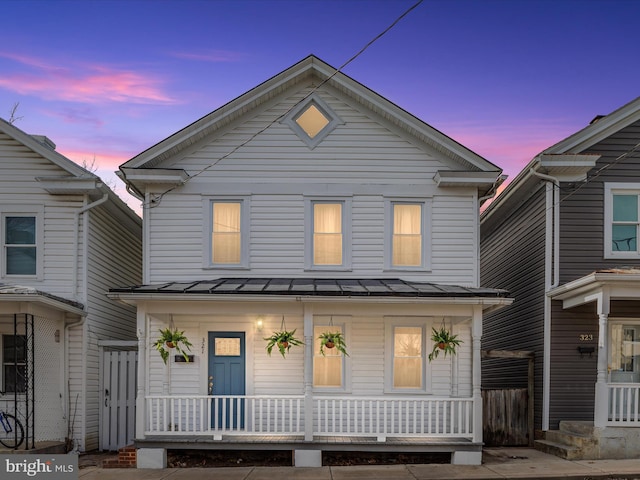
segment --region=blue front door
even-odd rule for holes
[[[216,396],[230,396],[245,395],[245,332],[209,332],[209,359],[208,388],[209,394]],[[212,406],[211,424],[213,429],[239,429],[244,428],[244,400],[240,399],[218,398],[213,401]]]

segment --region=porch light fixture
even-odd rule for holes
[[[54,333],[54,337],[55,343],[60,343],[60,331],[58,328]]]
[[[264,324],[263,318],[262,317],[258,317],[255,324],[256,328],[256,331],[261,332],[262,332]]]

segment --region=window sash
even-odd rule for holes
[[[393,203],[392,262],[392,267],[420,267],[423,263],[423,205],[418,203]]]
[[[12,393],[14,392],[23,393],[26,391],[26,338],[24,335],[13,336],[15,335],[2,335],[2,355],[3,391]]]
[[[240,264],[242,259],[242,233],[241,229],[242,211],[242,202],[223,202],[215,201],[212,207],[212,233],[211,248],[212,262],[215,264]]]
[[[640,223],[638,213],[639,209],[638,207],[639,195],[633,194],[613,194],[612,203],[611,250],[615,252],[621,251],[634,252],[638,252],[638,247],[637,240]]]
[[[33,216],[26,216],[8,215],[4,217],[4,225],[5,273],[8,275],[37,275],[37,251],[36,218]]]
[[[424,386],[424,331],[422,327],[415,327],[395,326],[393,329],[393,388],[398,389],[422,389]]]
[[[313,202],[313,261],[314,265],[343,265],[343,203],[335,203]]]
[[[342,326],[314,325],[314,347],[313,370],[313,386],[325,388],[342,388],[344,385],[344,355],[335,348],[331,349],[324,348],[325,353],[324,357],[320,352],[321,340],[318,338],[320,334],[327,331],[344,333]]]

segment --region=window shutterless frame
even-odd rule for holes
[[[638,236],[640,232],[640,183],[615,183],[611,182],[604,185],[604,223],[603,227],[604,259],[640,259],[640,248]]]
[[[429,271],[431,267],[431,206],[432,202],[430,198],[407,198],[394,197],[385,199],[385,257],[384,264],[385,270],[398,271]],[[405,252],[401,256],[397,250],[401,246],[405,248],[418,248],[419,259],[412,261],[412,255]],[[406,221],[399,222],[397,216],[401,214],[411,219],[408,225]],[[414,218],[416,210],[419,209],[419,227],[414,223],[418,220]]]
[[[44,210],[43,206],[23,205],[17,206],[7,205],[0,208],[0,236],[2,244],[1,274],[3,278],[18,278],[41,279],[43,274],[44,242],[44,234],[43,223]]]
[[[351,211],[352,199],[348,197],[305,197],[305,270],[347,271],[351,270],[351,245],[352,241],[351,224]],[[324,255],[321,249],[335,247],[339,233],[340,243],[340,255],[334,255],[330,253]],[[340,211],[339,225],[336,225],[334,213]],[[340,205],[340,209],[332,208]],[[315,218],[321,215],[325,218]]]
[[[203,224],[203,269],[244,269],[249,268],[250,214],[250,197],[222,196],[220,197],[208,197],[203,200],[203,210],[205,217]]]

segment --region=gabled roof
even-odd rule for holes
[[[161,165],[163,161],[174,156],[195,143],[232,122],[250,110],[270,100],[290,87],[314,77],[320,82],[326,82],[334,88],[380,115],[397,126],[403,129],[439,152],[461,165],[461,170],[501,172],[500,168],[445,135],[373,91],[332,67],[315,56],[311,55],[294,65],[172,135],[121,165],[122,176],[126,177],[127,169],[148,169]]]
[[[7,135],[60,168],[68,174],[34,178],[44,190],[51,194],[65,195],[70,194],[85,194],[94,199],[107,195],[113,207],[138,224],[141,224],[141,219],[135,212],[96,175],[56,151],[54,143],[46,137],[38,135],[30,135],[1,118],[0,119],[0,132]]]
[[[577,181],[584,180],[588,171],[594,167],[601,155],[587,154],[583,153],[596,144],[622,129],[640,120],[640,96],[620,108],[605,116],[598,117],[587,126],[563,140],[544,150],[533,158],[504,190],[484,211],[481,216],[481,221],[485,221],[511,199],[517,199],[522,197],[535,185],[541,180],[535,174],[549,175],[564,181]]]

